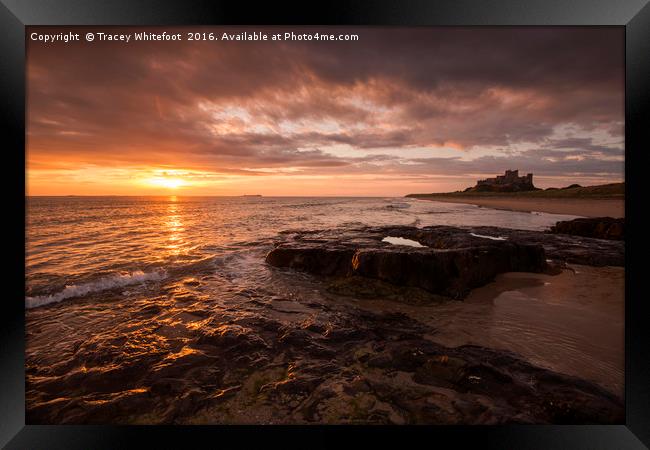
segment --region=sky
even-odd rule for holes
[[[622,27],[512,27],[434,28],[320,27],[298,28],[266,27],[244,28],[228,27],[156,28],[132,27],[27,27],[27,195],[307,195],[388,196],[464,189],[480,179],[512,169],[533,173],[536,187],[597,184],[624,181],[624,35]],[[87,31],[129,34],[142,31],[160,33],[212,32],[217,35],[240,32],[357,34],[356,41],[129,41],[84,41]],[[81,34],[81,41],[47,43],[29,40],[30,32],[52,34],[70,31]]]

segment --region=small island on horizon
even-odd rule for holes
[[[532,172],[520,177],[517,170],[506,170],[504,174],[495,177],[477,181],[476,185],[460,191],[440,193],[409,194],[405,197],[435,201],[472,204],[479,206],[517,211],[543,212],[558,214],[565,214],[588,217],[606,217],[623,218],[625,207],[625,182],[588,186],[574,184],[564,187],[552,187],[541,189],[534,186]]]

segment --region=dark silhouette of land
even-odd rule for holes
[[[478,206],[519,211],[534,211],[590,217],[624,217],[625,183],[613,183],[604,185],[586,186],[572,185],[562,188],[552,188],[510,192],[498,191],[482,191],[469,188],[464,191],[460,191],[445,193],[410,194],[405,197],[446,202],[474,204]]]

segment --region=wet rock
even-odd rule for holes
[[[530,365],[515,355],[507,352],[472,346],[464,346],[452,349],[414,341],[410,352],[403,342],[370,359],[367,366],[385,369],[391,368],[411,374],[411,380],[420,387],[385,382],[373,385],[373,391],[383,397],[388,398],[408,414],[405,420],[409,423],[458,423],[469,419],[473,423],[616,423],[623,420],[623,409],[621,400],[596,385],[568,376],[556,373]],[[437,407],[423,403],[421,398],[431,398]],[[435,393],[439,393],[442,388],[447,395],[430,397]]]
[[[186,351],[169,360],[169,353],[150,355],[151,359],[118,371],[94,372],[77,372],[65,382],[52,383],[47,390],[41,383],[39,397],[33,394],[34,383],[28,379],[26,387],[32,398],[42,398],[41,404],[29,406],[27,414],[30,423],[206,423],[273,423],[290,424],[329,423],[352,424],[489,424],[512,423],[621,423],[624,417],[622,401],[593,383],[534,366],[514,353],[471,345],[449,348],[428,339],[436,332],[428,326],[402,313],[377,313],[359,309],[338,307],[336,313],[295,323],[279,323],[269,317],[241,318],[238,324],[215,321],[207,326]],[[143,378],[145,367],[163,366]]]
[[[327,339],[328,342],[338,343],[342,343],[356,341],[364,341],[368,340],[369,336],[369,331],[356,328],[337,328],[327,330],[324,335]]]
[[[365,278],[361,276],[351,276],[334,278],[327,286],[327,291],[337,295],[352,297],[359,299],[386,299],[408,304],[417,305],[425,305],[435,303],[439,303],[449,299],[443,296],[434,294],[423,289],[407,286],[399,286],[386,282],[374,279]]]
[[[232,424],[253,423],[306,424],[492,424],[515,423],[623,423],[624,413],[622,400],[593,383],[534,366],[515,353],[476,346],[446,347],[433,341],[437,330],[403,313],[378,313],[354,307],[354,301],[344,302],[309,296],[309,290],[304,296],[282,292],[262,306],[245,304],[226,309],[211,305],[198,305],[188,314],[174,314],[170,318],[150,319],[150,326],[128,335],[118,334],[113,338],[82,340],[71,346],[70,359],[58,366],[38,363],[41,373],[30,369],[40,361],[32,360],[27,372],[27,418],[30,423],[77,424],[136,423]],[[285,233],[280,248],[291,250],[268,258],[289,267],[328,276],[326,285],[330,291],[362,298],[392,298],[414,304],[437,300],[439,296],[423,288],[434,288],[449,294],[481,283],[500,270],[542,270],[545,260],[600,264],[623,263],[623,242],[575,236],[485,227],[462,228],[448,227],[387,227],[350,229],[342,232]],[[425,248],[396,247],[381,241],[386,236],[398,236],[420,242]],[[301,315],[279,314],[278,304],[288,311],[295,306]],[[291,271],[278,271],[278,277],[295,276]],[[164,313],[169,307],[143,310]],[[308,249],[304,256],[296,249]]]
[[[600,217],[598,218],[580,218],[568,221],[560,221],[550,228],[550,233],[573,235],[600,239],[619,240],[624,240],[624,230],[625,220],[622,218]]]
[[[332,248],[327,246],[327,243],[319,242],[315,244],[302,243],[301,245],[292,247],[281,247],[277,248],[268,254],[266,258],[267,263],[277,267],[287,267],[325,275],[345,275],[349,272],[352,257],[354,254],[354,249],[348,248]],[[324,243],[324,247],[319,245]]]
[[[415,240],[433,248],[444,248],[451,249],[464,247],[489,238],[500,238],[504,240],[492,242],[515,242],[524,244],[541,246],[544,250],[546,258],[556,263],[569,263],[596,266],[624,266],[625,254],[624,242],[611,240],[605,240],[571,235],[547,233],[538,231],[520,230],[496,227],[465,227],[433,226],[419,229],[412,227],[395,227],[387,229],[378,229],[382,232],[401,233],[404,237]]]
[[[178,384],[172,379],[159,379],[152,383],[149,391],[153,395],[169,395],[177,390]]]
[[[435,226],[419,228],[407,226],[388,227],[362,227],[354,229],[286,234],[283,241],[267,255],[266,260],[272,266],[290,268],[330,278],[328,289],[332,293],[360,298],[384,298],[412,304],[426,304],[446,298],[462,298],[472,289],[486,284],[498,273],[514,271],[557,273],[568,263],[596,266],[624,266],[625,257],[624,242],[569,235],[491,227],[465,227]],[[399,246],[381,241],[385,236],[400,237],[418,242],[427,248]]]
[[[325,235],[319,239],[299,239],[279,245],[267,255],[266,260],[271,266],[291,268],[319,275],[345,277],[359,277],[382,281],[394,285],[421,289],[430,293],[461,299],[473,288],[484,285],[500,273],[517,271],[540,272],[546,270],[546,259],[543,246],[519,241],[478,237],[464,230],[447,227],[444,234],[439,227],[420,229],[409,227],[389,227],[375,229],[367,228],[341,238],[331,235],[328,242]],[[410,247],[389,244],[381,240],[386,236],[399,236],[415,240],[427,246],[423,247]]]
[[[207,345],[216,347],[222,350],[227,350],[231,353],[248,352],[263,349],[267,347],[266,342],[257,334],[248,328],[233,324],[225,324],[214,329],[205,331],[197,340],[197,345]]]

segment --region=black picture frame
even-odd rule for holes
[[[648,244],[647,231],[643,229],[644,183],[650,145],[650,5],[647,0],[612,1],[604,0],[497,0],[392,1],[386,0],[335,2],[299,6],[288,3],[267,2],[252,6],[245,2],[225,2],[166,0],[0,0],[0,86],[2,103],[3,143],[6,215],[9,219],[4,246],[10,255],[4,277],[9,295],[2,300],[0,339],[0,445],[10,449],[128,448],[134,446],[169,448],[189,447],[197,438],[215,446],[227,445],[225,439],[233,439],[246,447],[253,438],[263,445],[276,439],[306,447],[339,445],[353,435],[362,435],[367,447],[377,443],[399,445],[408,442],[448,443],[457,447],[472,444],[481,448],[570,448],[609,449],[645,448],[650,445],[650,347],[646,322],[649,318],[643,282]],[[24,335],[25,175],[25,27],[31,25],[209,25],[359,25],[420,26],[491,25],[495,26],[530,25],[534,26],[575,25],[619,26],[625,28],[626,50],[625,174],[626,182],[626,362],[625,389],[626,421],[623,425],[589,426],[516,425],[485,427],[441,427],[437,426],[399,427],[237,427],[47,426],[25,425]]]

